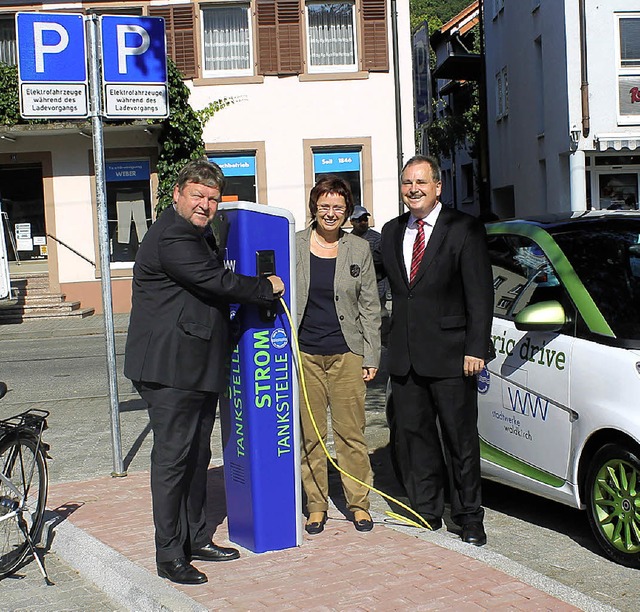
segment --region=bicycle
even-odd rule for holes
[[[42,433],[47,427],[48,410],[31,409],[0,422],[0,579],[16,571],[30,551],[33,556],[47,584],[51,584],[35,547],[42,528],[48,489],[47,444],[42,441]],[[5,383],[0,383],[0,398],[6,394],[7,388]]]

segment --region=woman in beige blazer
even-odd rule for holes
[[[315,420],[324,441],[327,437],[327,406],[330,410],[337,460],[340,467],[363,482],[371,484],[371,470],[364,433],[366,383],[375,378],[380,358],[380,304],[374,267],[368,242],[343,231],[342,226],[353,211],[353,197],[348,183],[337,176],[328,175],[318,180],[310,194],[309,206],[312,222],[308,228],[296,234],[297,269],[297,306],[301,355],[308,397]],[[302,450],[302,480],[307,499],[308,519],[304,529],[314,535],[323,531],[328,509],[328,484],[327,461],[312,424],[301,392]],[[357,531],[369,531],[374,527],[369,511],[368,488],[342,475],[343,491]]]

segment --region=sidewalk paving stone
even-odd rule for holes
[[[366,535],[359,532],[333,507],[324,532],[316,536],[305,535],[302,547],[257,554],[244,550],[240,560],[227,563],[194,562],[210,578],[207,584],[194,586],[170,585],[176,590],[208,609],[254,610],[264,608],[303,610],[453,610],[490,609],[571,611],[578,608],[478,560],[440,546],[419,536],[420,531],[408,532],[383,525],[384,518],[376,515],[376,528]],[[51,487],[49,504],[62,518],[130,560],[150,574],[150,584],[169,585],[155,575],[153,536],[148,472],[135,472],[124,478],[102,478],[89,481],[58,483]],[[210,524],[216,525],[215,542],[229,544],[224,505],[224,491],[221,467],[215,466],[210,469],[208,497]]]

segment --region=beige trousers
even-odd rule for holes
[[[367,446],[364,436],[365,424],[365,404],[366,386],[362,378],[362,357],[349,352],[344,354],[326,356],[301,353],[306,387],[313,415],[323,440],[327,441],[327,406],[331,411],[331,419],[338,466],[367,484],[371,484],[372,476]],[[300,398],[300,408],[302,428],[302,482],[307,498],[307,508],[309,512],[328,511],[328,472],[327,459],[315,433],[308,411],[301,386]],[[342,484],[348,508],[352,511],[369,509],[368,489],[341,474]]]

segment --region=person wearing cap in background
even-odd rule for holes
[[[386,278],[382,278],[380,271],[382,267],[381,242],[381,234],[369,227],[369,220],[370,214],[364,206],[356,205],[350,219],[352,226],[352,234],[368,241],[370,246],[378,281],[378,292],[381,304],[382,314],[383,317],[387,316],[385,307],[388,288],[388,283]]]

